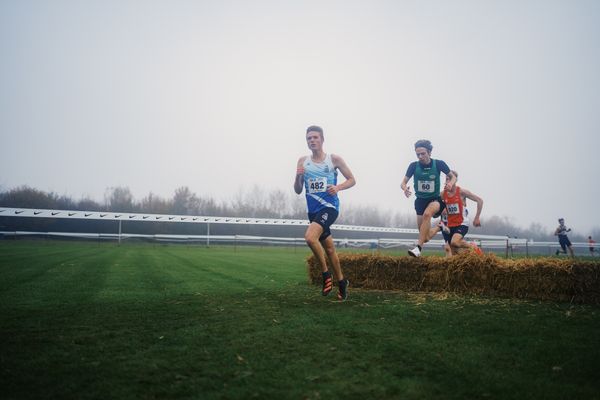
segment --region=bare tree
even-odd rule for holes
[[[129,188],[127,187],[111,187],[106,190],[105,195],[105,202],[108,210],[118,212],[131,212],[135,211],[133,196]]]
[[[199,213],[200,206],[200,202],[196,194],[191,191],[188,186],[183,186],[175,190],[173,199],[172,212],[176,214],[185,215],[193,215]]]
[[[0,204],[7,207],[41,208],[58,208],[58,201],[59,197],[53,192],[48,193],[28,186],[21,186],[0,194]]]
[[[300,196],[295,194],[290,193],[288,199],[289,203],[288,210],[288,214],[285,215],[286,218],[301,219],[306,218],[307,212],[306,202],[304,196]]]
[[[289,208],[288,203],[288,197],[284,191],[280,190],[272,190],[268,195],[268,209],[273,217],[281,218],[282,216],[286,214],[286,210]]]
[[[99,203],[92,199],[88,197],[82,197],[77,203],[75,207],[76,210],[87,211],[101,211],[104,209],[103,208]]]
[[[172,203],[170,200],[166,200],[150,192],[147,196],[142,199],[139,204],[139,208],[142,212],[160,214],[166,214],[170,213],[172,207]]]

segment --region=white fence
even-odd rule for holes
[[[161,214],[60,210],[17,208],[0,207],[0,217],[40,218],[118,221],[118,232],[113,234],[99,233],[49,232],[15,231],[0,231],[1,236],[41,236],[104,240],[114,240],[141,239],[161,241],[197,243],[204,243],[208,246],[212,243],[296,245],[305,243],[303,238],[253,236],[247,235],[210,235],[210,224],[266,225],[273,226],[308,226],[308,220],[258,218],[196,216]],[[342,238],[337,234],[335,241],[338,246],[357,248],[384,249],[398,247],[413,247],[418,233],[418,229],[345,225],[333,224],[331,230],[343,232],[366,232],[392,234],[411,234],[412,238],[378,238],[362,239]],[[122,221],[161,222],[195,224],[205,224],[207,228],[207,235],[134,234],[122,232]],[[499,251],[528,253],[530,249],[543,247],[553,252],[560,247],[557,242],[534,242],[528,239],[511,238],[507,236],[481,235],[468,233],[468,239],[477,242],[480,247]],[[444,240],[434,238],[426,246],[441,248]],[[574,248],[588,248],[588,243],[573,243]]]

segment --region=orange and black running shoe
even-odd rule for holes
[[[338,282],[338,292],[337,296],[338,300],[343,301],[347,299],[348,297],[348,288],[350,283],[348,279],[344,279]]]
[[[333,288],[333,283],[331,274],[328,272],[324,272],[323,275],[323,279],[322,296],[326,296],[330,293]]]

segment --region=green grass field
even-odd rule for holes
[[[471,297],[351,290],[348,302],[335,301],[335,292],[325,299],[318,288],[308,284],[305,262],[308,249],[242,248],[210,248],[170,245],[97,243],[0,240],[0,398],[9,399],[244,399],[248,398],[343,399],[600,399],[600,307]]]

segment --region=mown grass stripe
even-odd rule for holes
[[[351,290],[349,301],[342,303],[320,295],[320,288],[306,282],[305,253],[291,249],[221,248],[126,244],[54,243],[41,250],[33,242],[26,273],[39,275],[21,284],[24,242],[18,242],[19,252],[10,252],[11,243],[0,242],[2,254],[22,254],[0,258],[0,272],[17,286],[0,291],[0,385],[6,398],[233,398],[337,398],[342,391],[347,398],[515,398],[598,398],[600,351],[597,338],[600,322],[599,307],[502,299],[358,290]]]

